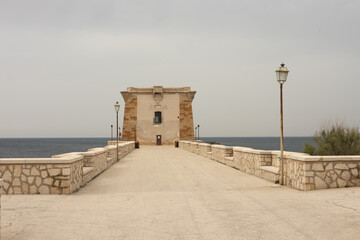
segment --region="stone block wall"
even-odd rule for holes
[[[78,189],[81,183],[81,174],[83,162],[83,156],[70,156],[70,157],[55,159],[0,159],[0,175],[3,180],[2,194],[67,194]]]
[[[122,92],[123,97],[125,102],[124,116],[123,120],[122,139],[125,141],[134,141],[136,137],[135,135],[136,133],[136,126],[135,121],[137,121],[137,95],[135,94],[131,94],[126,92]]]
[[[211,145],[206,143],[199,143],[198,146],[199,146],[199,150],[198,154],[204,157],[207,157],[208,156],[208,152],[209,152],[213,151],[211,149]]]
[[[180,135],[180,139],[185,140],[194,140],[194,129],[193,118],[192,103],[195,93],[196,92],[190,92],[188,93],[182,93],[180,94],[179,113],[179,122],[179,126],[180,130],[179,131]]]
[[[284,180],[284,184],[291,187],[301,190],[314,190],[331,188],[356,187],[360,186],[360,156],[325,156],[321,157],[317,156],[291,156],[284,159],[284,168],[285,175]]]
[[[200,143],[196,142],[191,142],[189,143],[191,152],[196,153],[197,153],[198,145]]]
[[[226,157],[233,157],[233,147],[231,147],[220,145],[212,145],[211,147],[212,159],[221,163],[226,164]]]
[[[360,186],[360,156],[310,156],[304,153],[284,152],[284,185],[300,190],[314,190],[330,188],[355,187]],[[202,156],[209,158],[248,173],[273,182],[278,181],[280,177],[280,151],[267,151],[241,147],[230,147],[219,145],[213,145],[200,143],[197,144],[199,149],[197,153]],[[196,146],[187,141],[180,141],[179,146],[182,149],[193,152],[193,148],[188,146]]]
[[[3,186],[0,191],[0,194],[69,194],[77,190],[103,171],[116,162],[116,146],[108,146],[104,148],[91,149],[87,152],[83,152],[69,153],[60,155],[52,156],[52,158],[0,158],[0,176],[3,180]],[[134,149],[134,142],[128,142],[119,144],[119,159],[126,155]]]
[[[238,147],[234,147],[234,155],[235,167],[242,171],[252,174],[256,175],[257,173],[256,172],[260,170],[260,167],[265,166],[272,166],[272,153],[269,151],[257,150],[249,148]]]

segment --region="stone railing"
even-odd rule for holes
[[[314,156],[294,155],[284,157],[284,184],[291,187],[302,190],[308,190],[332,188],[338,188],[360,186],[360,156]]]
[[[308,154],[292,152],[284,152],[284,174],[283,179],[284,185],[301,190],[310,190],[330,188],[336,188],[360,186],[360,156],[309,156]],[[280,179],[280,151],[267,151],[241,147],[232,147],[220,145],[213,145],[205,143],[201,143],[185,141],[179,141],[179,148],[192,152],[248,173],[273,182],[278,182]]]
[[[116,162],[116,145],[99,148],[89,149],[88,152],[75,152],[52,156],[51,158],[0,158],[0,176],[3,180],[3,186],[0,193],[5,194],[69,194],[77,190],[103,171]],[[134,142],[119,143],[119,160],[134,149]]]
[[[233,162],[233,148],[231,147],[220,145],[212,145],[211,148],[211,159],[212,159],[219,162],[233,167],[234,166]]]

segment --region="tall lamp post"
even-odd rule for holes
[[[195,127],[195,142],[197,139],[197,127]]]
[[[283,93],[282,95],[283,84],[286,82],[289,70],[287,68],[283,62],[280,67],[275,71],[276,73],[278,83],[279,81],[280,87],[280,122],[281,146],[280,163],[281,167],[280,180],[280,184],[283,185],[284,185],[284,166],[283,153],[284,149],[283,134]]]
[[[119,132],[118,121],[118,113],[120,109],[120,105],[117,101],[115,105],[114,105],[116,113],[116,120],[117,128],[116,126],[117,132],[117,152],[116,159],[118,162],[118,151],[119,137],[118,130]]]
[[[200,125],[197,126],[198,132],[198,140],[200,140],[199,129],[200,129]]]

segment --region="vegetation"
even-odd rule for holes
[[[310,144],[311,143],[306,143],[304,147],[303,152],[312,155],[360,155],[360,132],[358,127],[350,127],[342,123],[332,123],[328,124],[324,124],[320,131],[316,132],[312,139],[317,143],[317,148]]]

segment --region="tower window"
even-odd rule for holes
[[[158,111],[155,112],[154,123],[157,124],[161,124],[162,122],[162,112]]]

